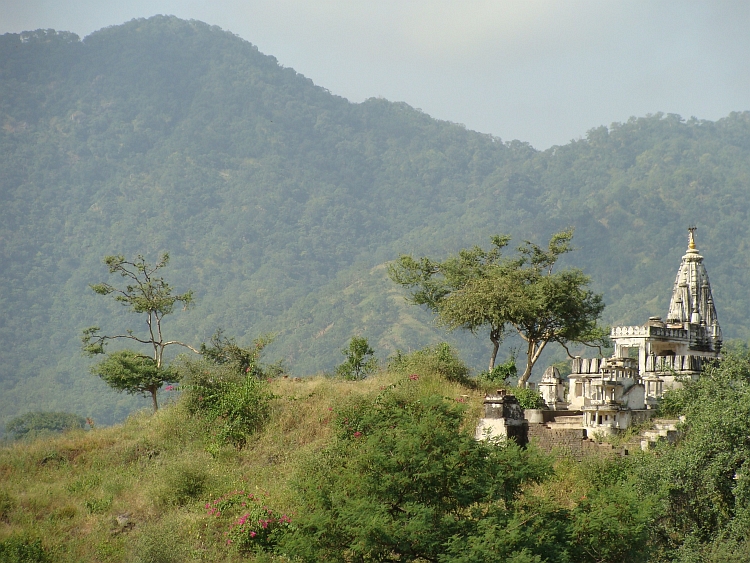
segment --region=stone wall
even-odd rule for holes
[[[607,443],[600,444],[588,438],[586,429],[565,429],[551,428],[545,424],[529,424],[528,431],[528,441],[546,452],[570,456],[577,460],[589,455],[608,456],[627,455],[627,450],[621,447],[617,448]]]

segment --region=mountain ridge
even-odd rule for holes
[[[0,420],[27,410],[70,410],[106,422],[117,420],[141,403],[114,394],[89,373],[77,347],[81,328],[97,324],[112,330],[138,326],[138,319],[98,300],[86,286],[107,278],[101,259],[105,254],[143,254],[152,259],[169,250],[173,260],[165,275],[179,290],[194,289],[199,299],[193,311],[173,315],[167,330],[196,344],[221,327],[244,343],[264,332],[279,333],[268,360],[284,359],[295,376],[331,369],[340,359],[339,351],[355,333],[368,337],[380,356],[448,339],[479,369],[487,350],[483,338],[441,333],[426,312],[407,305],[380,266],[403,253],[442,256],[475,244],[486,245],[497,232],[542,243],[555,230],[576,226],[576,250],[565,263],[583,268],[607,303],[605,322],[631,325],[665,312],[673,277],[685,247],[687,224],[698,223],[697,242],[706,259],[725,336],[746,338],[750,302],[741,289],[747,285],[747,189],[750,176],[750,113],[736,113],[714,123],[657,114],[590,130],[584,139],[539,152],[523,141],[506,142],[429,116],[404,104],[373,98],[355,105],[333,94],[238,37],[207,24],[161,16],[106,28],[79,40],[74,34],[42,31],[0,36],[0,202],[4,215],[0,228],[0,333],[6,343],[0,374]]]

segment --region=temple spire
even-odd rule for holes
[[[672,296],[666,321],[668,325],[683,327],[692,326],[696,329],[700,328],[699,345],[718,352],[721,346],[721,331],[717,317],[708,276],[703,262],[703,258],[697,249],[695,241],[695,233],[696,227],[689,227],[688,248],[683,257],[674,283]]]

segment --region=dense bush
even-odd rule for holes
[[[390,370],[400,374],[419,373],[435,373],[445,377],[448,381],[461,382],[466,382],[469,374],[469,368],[463,363],[454,349],[448,343],[441,343],[405,355],[399,350],[390,360],[388,366]]]
[[[462,430],[463,406],[434,395],[415,399],[406,386],[387,389],[373,399],[352,406],[336,416],[340,431],[336,443],[308,462],[298,477],[297,489],[304,506],[292,532],[282,541],[282,549],[306,561],[348,561],[443,560],[452,538],[474,536],[488,517],[505,523],[510,521],[523,484],[540,480],[552,470],[548,460],[531,450],[521,450],[512,441],[498,446],[475,440],[468,432]]]
[[[30,439],[41,436],[73,429],[80,429],[85,427],[86,419],[80,416],[71,413],[61,412],[30,412],[11,419],[5,426],[6,431],[16,439],[20,439],[25,438]]]
[[[273,397],[266,381],[256,378],[251,371],[245,374],[239,373],[234,364],[217,365],[201,359],[201,361],[184,361],[179,370],[183,375],[183,395],[182,400],[191,413],[203,416],[216,424],[216,435],[220,443],[227,443],[239,448],[243,446],[251,435],[260,429],[270,415],[270,404]]]
[[[544,408],[545,405],[544,401],[539,392],[533,389],[522,387],[516,387],[511,391],[516,397],[522,409],[539,409]]]
[[[655,455],[646,456],[634,467],[642,493],[658,495],[661,500],[659,525],[654,532],[665,559],[683,562],[732,560],[730,551],[747,553],[746,537],[750,524],[750,379],[750,353],[745,345],[729,346],[720,365],[709,366],[696,382],[686,382],[683,388],[670,393],[670,407],[675,414],[684,415],[683,434],[676,447],[665,446]]]

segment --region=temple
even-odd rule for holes
[[[585,433],[603,435],[615,433],[650,418],[658,401],[666,390],[681,385],[685,378],[697,379],[705,363],[718,360],[722,345],[722,334],[715,308],[708,276],[694,238],[695,228],[689,228],[688,249],[681,261],[675,280],[668,312],[665,319],[654,316],[641,326],[614,326],[609,337],[615,346],[613,356],[606,358],[573,358],[567,387],[556,368],[548,367],[537,386],[547,407],[543,413],[527,413],[527,418],[537,416],[550,428],[558,426],[582,428]],[[490,424],[483,418],[479,431]]]
[[[649,410],[653,408],[666,390],[675,387],[685,378],[697,378],[704,363],[718,359],[722,344],[722,335],[715,308],[708,275],[694,240],[694,229],[690,228],[687,253],[683,256],[676,276],[666,319],[651,317],[642,326],[614,326],[609,336],[614,344],[614,354],[608,358],[574,358],[569,381],[567,410],[582,410],[584,427],[596,429],[604,433],[618,429],[623,429],[650,416]],[[559,405],[559,391],[555,388],[555,398],[551,396],[550,381],[545,384],[544,377],[540,388],[545,394],[545,402],[553,409]]]

